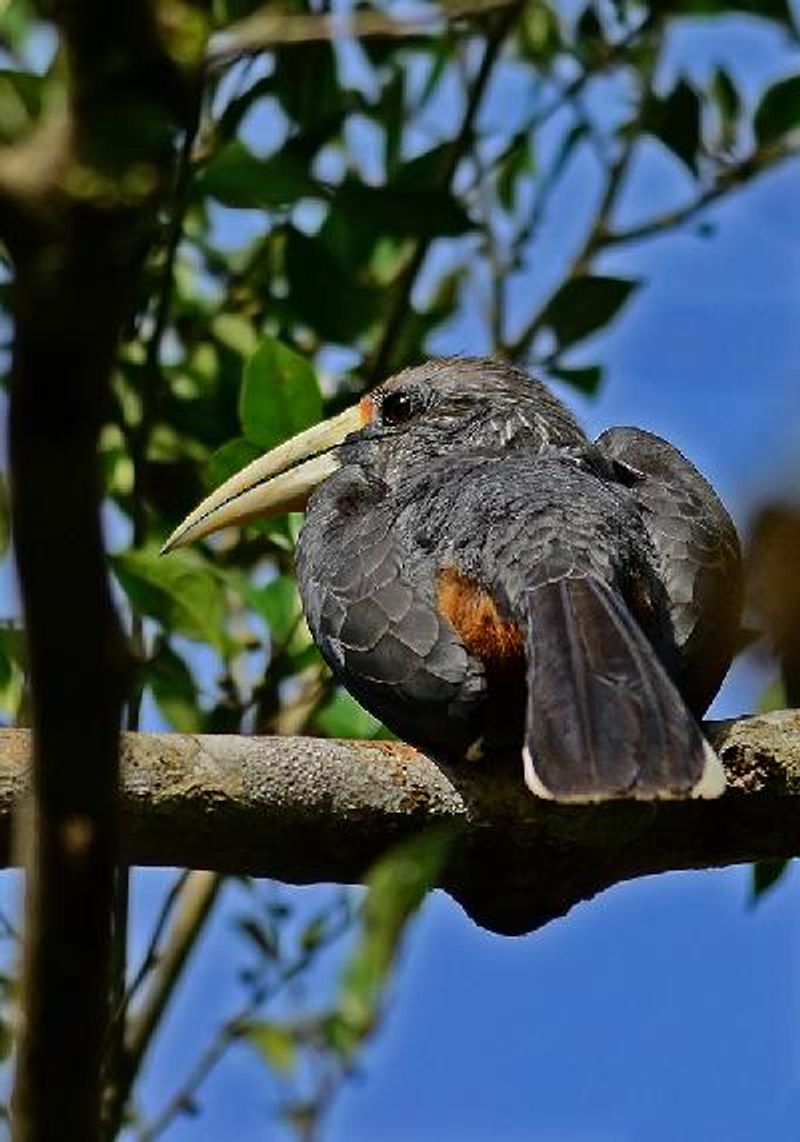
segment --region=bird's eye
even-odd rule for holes
[[[381,419],[383,423],[391,426],[403,424],[411,418],[416,410],[415,402],[408,393],[400,391],[386,393],[381,402]]]

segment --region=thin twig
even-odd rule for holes
[[[591,225],[571,262],[568,270],[548,299],[544,302],[507,349],[508,355],[514,359],[527,356],[536,337],[546,323],[550,303],[566,282],[579,277],[587,272],[596,253],[603,245],[608,219],[612,213],[632,160],[637,140],[636,132],[631,132],[608,171],[605,186]]]
[[[345,911],[337,924],[333,925],[312,948],[303,949],[291,962],[283,966],[273,979],[253,989],[253,993],[234,1015],[224,1022],[198,1057],[178,1089],[151,1121],[138,1131],[138,1142],[154,1142],[171,1124],[175,1118],[194,1104],[198,1091],[223,1057],[232,1043],[246,1034],[250,1022],[265,1005],[273,1000],[291,983],[305,972],[321,950],[332,945],[348,930],[351,915]]]
[[[767,152],[757,153],[739,163],[724,168],[716,177],[713,183],[688,204],[665,212],[627,229],[606,231],[601,237],[602,248],[614,247],[661,235],[691,221],[716,202],[748,184],[753,178],[770,171],[788,159],[799,157],[800,149],[786,147],[776,147]]]
[[[245,56],[283,47],[331,42],[342,38],[391,40],[427,37],[441,32],[443,26],[458,20],[483,17],[516,4],[517,0],[457,0],[434,8],[417,20],[399,20],[378,11],[368,11],[330,14],[322,13],[293,13],[277,10],[273,4],[266,5],[211,38],[207,55],[207,67],[212,70],[225,66]]]
[[[224,880],[219,874],[202,871],[192,871],[182,885],[180,905],[167,942],[154,970],[151,986],[140,1009],[130,1022],[125,1039],[124,1050],[115,1078],[113,1093],[113,1107],[108,1117],[113,1128],[112,1136],[118,1130],[130,1092],[143,1060],[181,976],[186,962],[204,927]]]
[[[131,1006],[149,975],[159,961],[159,946],[173,911],[184,890],[186,882],[190,875],[190,870],[183,869],[175,878],[166,893],[154,925],[138,970],[128,985],[124,1002],[124,1011]]]
[[[442,172],[441,185],[444,189],[450,187],[462,157],[471,141],[476,118],[504,41],[518,15],[518,5],[514,4],[504,11],[488,34],[482,60],[469,93],[463,119],[458,133],[451,145]],[[408,315],[411,295],[432,240],[429,236],[417,240],[406,264],[394,286],[392,303],[380,341],[371,359],[365,367],[365,378],[373,382],[385,374],[391,365],[392,356]]]

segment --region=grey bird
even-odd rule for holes
[[[357,699],[400,737],[445,763],[487,763],[511,755],[522,759],[525,782],[535,795],[562,802],[719,796],[725,787],[724,771],[697,724],[727,671],[739,637],[742,583],[739,543],[730,517],[708,482],[675,447],[637,428],[611,428],[592,443],[567,409],[543,384],[505,362],[462,358],[433,361],[393,376],[353,408],[292,439],[250,465],[209,496],[171,535],[165,550],[250,518],[303,508],[307,512],[297,551],[298,582],[309,627],[329,667]]]

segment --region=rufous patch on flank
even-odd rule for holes
[[[437,573],[437,602],[439,610],[455,629],[468,651],[481,660],[488,669],[497,672],[515,672],[522,669],[524,657],[524,642],[522,633],[516,624],[501,617],[495,602],[482,586],[454,568],[446,567]]]
[[[373,423],[376,415],[377,408],[376,403],[372,397],[368,395],[362,398],[359,402],[359,408],[362,424],[365,427]]]

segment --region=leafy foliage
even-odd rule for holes
[[[331,681],[305,629],[291,570],[298,519],[274,520],[164,559],[156,553],[166,535],[203,494],[256,455],[351,400],[379,377],[438,350],[474,349],[514,357],[584,393],[594,393],[604,378],[603,335],[615,322],[635,321],[638,282],[609,273],[603,255],[701,219],[709,206],[798,151],[800,76],[793,74],[745,99],[739,74],[721,67],[690,78],[681,58],[668,74],[662,64],[674,29],[732,13],[797,34],[788,0],[584,3],[568,18],[556,0],[528,0],[518,5],[447,5],[431,28],[334,44],[317,6],[301,0],[265,14],[254,0],[215,0],[210,11],[225,52],[211,56],[199,122],[174,144],[182,157],[127,342],[121,348],[100,450],[113,572],[140,660],[129,708],[133,726],[143,694],[164,724],[183,731],[312,731],[344,737],[385,737],[386,731]],[[245,1035],[273,1071],[289,1080],[314,1051],[341,1076],[377,1020],[401,937],[444,856],[438,840],[423,839],[373,870],[361,935],[332,1012],[303,1027],[258,1012],[350,923],[339,902],[307,925],[289,954],[285,914],[254,906],[237,931],[263,961],[246,1012],[225,1025],[224,1043]],[[29,138],[63,100],[64,62],[26,0],[9,0],[0,29],[0,145]],[[24,637],[12,615],[0,627],[0,708],[10,721],[25,721],[26,701]],[[683,184],[670,209],[631,219],[627,208],[653,150],[670,156]],[[550,252],[576,181],[592,211],[576,247]],[[315,1104],[295,1098],[286,1113],[306,1137]],[[191,33],[189,6],[164,4],[174,34]],[[8,553],[7,490],[0,482],[0,558]],[[357,17],[394,21],[388,5],[360,5]],[[764,892],[782,870],[758,866],[754,892]],[[0,303],[7,304],[9,271],[2,269]]]

